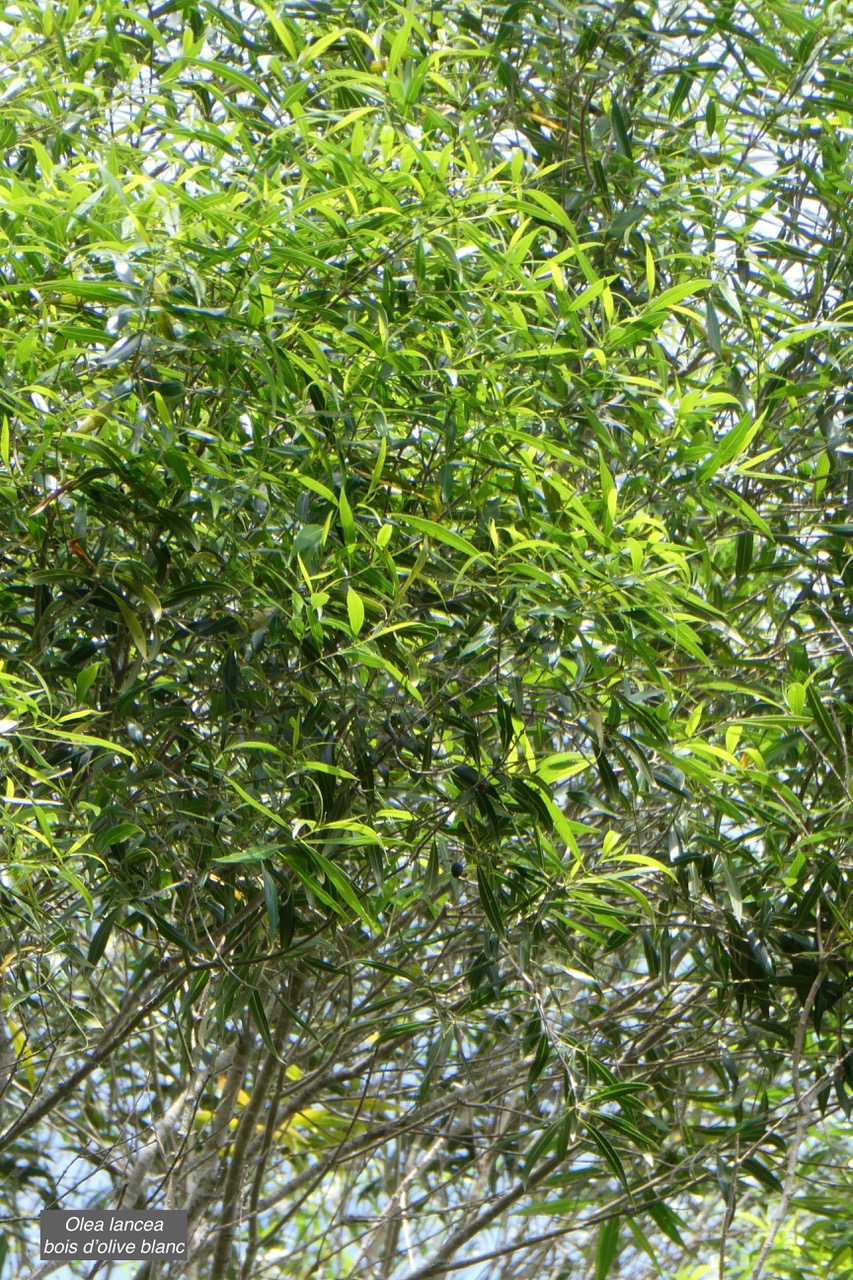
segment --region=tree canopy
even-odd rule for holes
[[[510,3],[169,0],[151,6],[22,0],[3,11],[0,207],[0,718],[2,1016],[0,1020],[0,1199],[7,1224],[3,1276],[39,1276],[36,1216],[43,1207],[187,1207],[193,1236],[188,1279],[426,1280],[452,1274],[491,1278],[851,1276],[851,799],[853,735],[853,471],[851,465],[853,26],[846,3],[514,0]]]

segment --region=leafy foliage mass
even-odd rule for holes
[[[168,0],[154,7],[24,0],[4,13],[0,201],[0,624],[3,1009],[0,1030],[2,1196],[9,1277],[37,1274],[35,1217],[42,1206],[187,1207],[193,1232],[189,1278],[372,1277],[577,1276],[850,1276],[850,971],[853,543],[851,140],[853,27],[837,0],[438,3]]]

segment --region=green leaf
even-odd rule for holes
[[[369,488],[368,487],[367,499],[369,499],[380,485],[387,455],[387,438],[383,435],[380,439],[379,448],[376,461],[372,470]],[[388,531],[390,537],[390,526]],[[380,534],[384,531],[380,529]]]
[[[670,119],[674,117],[686,99],[695,78],[693,74],[688,72],[684,72],[678,76],[670,101],[668,112]]]
[[[131,822],[115,824],[98,837],[98,843],[101,848],[108,849],[130,839],[134,836],[143,833],[143,829],[136,824]]]
[[[348,586],[347,593],[347,607],[350,626],[353,635],[357,637],[363,626],[365,618],[365,611],[363,602],[360,596],[353,587]]]
[[[87,963],[94,967],[101,958],[106,948],[115,921],[121,912],[117,909],[108,913],[102,920],[92,937],[87,953]]]
[[[783,1183],[775,1174],[754,1157],[746,1156],[741,1162],[741,1168],[743,1172],[751,1174],[765,1189],[774,1193],[781,1193],[783,1189]]]
[[[633,1199],[621,1159],[607,1137],[596,1127],[587,1121],[586,1129],[594,1144],[604,1159],[606,1164],[619,1180],[629,1199]]]
[[[810,683],[806,687],[806,700],[816,723],[819,727],[823,736],[838,753],[842,752],[835,726],[820,697],[814,685]]]
[[[300,472],[298,476],[300,484],[309,489],[333,504],[338,505],[338,502],[332,489],[311,476]]]
[[[565,1116],[560,1116],[557,1120],[551,1123],[539,1136],[528,1151],[521,1173],[522,1186],[526,1184],[537,1162],[557,1143],[564,1126]]]
[[[369,929],[376,929],[376,922],[371,913],[368,905],[360,896],[346,875],[328,859],[312,850],[312,859],[348,905]]]
[[[230,854],[217,857],[211,860],[217,864],[225,864],[240,865],[246,863],[263,863],[268,859],[272,851],[282,847],[274,844],[263,844],[249,847]]]
[[[353,516],[346,493],[345,488],[342,484],[338,501],[342,528],[347,549],[351,550],[355,542],[356,535],[355,524]]]
[[[728,858],[721,852],[719,857],[724,879],[732,907],[732,911],[739,924],[743,918],[743,900],[741,890]]]
[[[269,742],[261,740],[245,740],[228,744],[224,748],[224,753],[232,753],[253,750],[259,750],[277,757],[281,759],[287,759],[286,755],[280,748]]]
[[[626,1219],[630,1231],[636,1245],[640,1249],[650,1258],[658,1274],[663,1274],[658,1259],[656,1252],[648,1238],[639,1225],[631,1216]]]
[[[454,1038],[454,1033],[452,1027],[438,1031],[433,1040],[425,1060],[423,1077],[418,1092],[418,1101],[423,1102],[429,1094],[430,1085],[437,1067],[446,1057],[452,1045]]]
[[[565,230],[574,233],[574,227],[563,207],[551,196],[545,191],[532,187],[525,192],[527,199],[533,202],[548,215],[550,219]]]
[[[505,932],[505,924],[500,906],[494,891],[489,881],[489,876],[484,866],[480,865],[477,869],[477,879],[481,902],[487,919],[497,934],[502,937]]]
[[[284,21],[278,16],[273,5],[268,3],[264,0],[259,0],[259,6],[269,21],[277,37],[290,57],[295,59],[298,52],[291,33]]]
[[[238,783],[232,778],[228,778],[228,783],[247,804],[277,826],[287,829],[289,825],[286,820],[273,810],[252,796]],[[322,771],[326,771],[326,767],[322,767]]]
[[[648,1202],[642,1206],[667,1238],[682,1249],[686,1247],[679,1229],[686,1229],[686,1224],[664,1201]]]
[[[159,622],[163,613],[163,608],[160,601],[153,591],[144,585],[140,584],[138,588],[139,593],[152,615],[152,619],[155,624]]]
[[[737,534],[736,539],[737,548],[735,572],[737,578],[743,578],[747,576],[752,563],[754,544],[754,536],[752,530],[744,530]]]
[[[614,137],[618,151],[629,161],[633,160],[632,150],[626,118],[620,106],[614,101],[611,107],[610,118]]]
[[[279,1057],[273,1041],[267,1017],[260,992],[256,989],[251,989],[248,998],[248,1005],[263,1042],[268,1051],[277,1058]]]
[[[270,936],[275,938],[279,931],[279,903],[277,886],[267,866],[262,863],[262,872],[264,892],[264,897],[267,913]]]
[[[84,702],[88,693],[99,674],[103,664],[99,661],[90,664],[78,674],[75,685],[76,700],[79,705]]]
[[[597,1241],[594,1276],[596,1280],[605,1280],[610,1272],[618,1253],[619,1231],[620,1220],[617,1216],[605,1220],[600,1227]]]
[[[316,773],[350,781],[357,781],[356,775],[346,769],[319,761],[303,761],[293,769],[292,776],[296,776],[301,772]]]
[[[666,312],[689,297],[701,292],[713,283],[709,278],[699,278],[681,282],[672,286],[650,301],[647,305],[644,313]]]
[[[731,462],[743,452],[761,428],[765,414],[763,413],[754,419],[747,413],[723,438],[711,457],[698,470],[696,474],[697,481],[704,481],[710,479],[722,467]]]
[[[120,596],[109,593],[115,601],[123,620],[132,639],[143,659],[148,660],[148,647],[145,634],[137,616],[127,603]]]
[[[196,954],[199,948],[169,921],[150,907],[146,907],[143,913],[154,925],[158,933],[168,941],[176,945],[186,952]]]
[[[474,558],[481,558],[485,553],[479,553],[472,544],[451,530],[445,528],[428,519],[404,514],[397,517],[401,522],[412,527],[425,534],[435,541],[439,542],[464,552]]]
[[[796,716],[801,716],[804,710],[806,701],[806,689],[803,683],[795,681],[788,685],[785,692],[786,700],[791,711]]]
[[[408,12],[402,26],[394,38],[388,57],[388,75],[394,75],[401,60],[409,50],[409,39],[412,27],[412,14]]]
[[[718,317],[709,293],[706,299],[705,309],[706,331],[709,344],[713,352],[720,358],[723,354],[719,322]]]
[[[550,1043],[547,1036],[543,1033],[538,1039],[534,1058],[529,1069],[527,1079],[528,1092],[544,1070],[550,1057]]]

